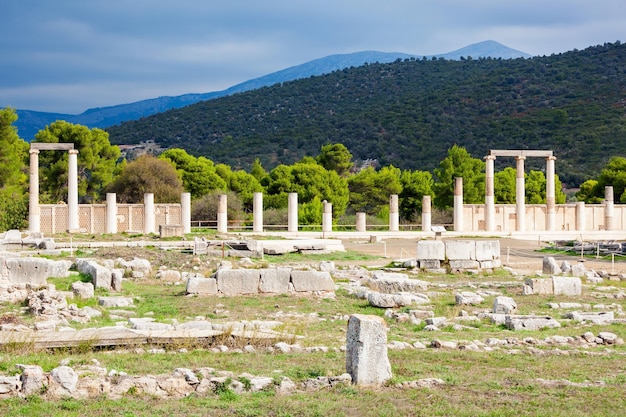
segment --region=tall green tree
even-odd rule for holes
[[[526,203],[531,204],[542,204],[546,203],[546,187],[547,181],[545,175],[542,171],[531,170],[529,173],[525,174],[525,193]],[[555,176],[555,204],[562,204],[566,202],[566,196],[562,189],[562,184],[557,174]]]
[[[28,144],[18,136],[17,129],[14,124],[18,117],[14,110],[10,108],[0,109],[0,226],[0,230],[19,229],[26,227],[27,210],[28,206],[27,183],[27,173]]]
[[[328,170],[332,170],[338,173],[342,177],[347,177],[350,173],[350,171],[353,166],[352,155],[344,145],[339,143],[328,144],[321,147],[321,151],[316,159],[318,163]]]
[[[497,204],[514,204],[516,201],[516,184],[517,174],[516,170],[511,167],[507,167],[502,170],[495,173],[494,176],[494,199]]]
[[[403,218],[409,221],[417,221],[422,211],[422,205],[423,197],[427,195],[434,196],[433,187],[434,181],[430,172],[417,170],[415,171],[406,170],[401,173],[400,179],[402,190],[399,195],[400,201],[400,212]]]
[[[364,212],[374,215],[378,215],[380,211],[389,205],[389,199],[391,194],[400,194],[402,190],[402,184],[400,180],[401,173],[400,169],[390,166],[384,167],[377,171],[371,166],[348,178],[348,184],[350,192],[350,206],[356,212]]]
[[[96,128],[92,129],[82,125],[74,124],[61,120],[53,123],[37,133],[34,142],[55,143],[73,143],[78,152],[78,183],[79,201],[88,203],[104,200],[106,187],[111,183],[119,172],[120,149],[116,146],[110,144],[108,133],[101,129]],[[68,166],[68,157],[67,152],[51,151],[42,151],[39,157],[40,165],[40,201],[50,203],[66,200],[67,196]]]
[[[606,186],[612,186],[614,195],[614,203],[626,203],[626,158],[616,156],[611,158],[598,177],[598,182],[593,195],[597,197],[604,196]]]
[[[254,192],[261,192],[264,190],[257,178],[251,174],[243,170],[232,171],[230,166],[223,164],[218,164],[216,167],[216,171],[220,177],[224,180],[227,189],[237,194],[246,210],[252,210]]]
[[[453,206],[455,177],[463,177],[463,195],[464,203],[469,204],[479,204],[484,202],[485,184],[485,164],[482,160],[472,157],[465,148],[455,145],[448,150],[447,156],[440,162],[439,167],[434,170],[436,180],[433,188],[435,192],[434,205],[438,208],[445,209]]]
[[[115,181],[110,184],[107,188],[107,192],[112,192],[117,194],[118,201],[125,203],[139,203],[143,202],[145,192],[154,194],[154,200],[158,203],[170,203],[179,202],[183,189],[182,181],[179,177],[173,164],[165,159],[160,159],[150,155],[146,154],[127,164]]]
[[[197,199],[214,190],[226,190],[226,182],[216,171],[214,163],[210,160],[202,156],[197,158],[188,154],[185,150],[178,148],[173,148],[165,151],[159,155],[159,159],[164,159],[170,161],[176,169],[182,181],[184,189],[191,194],[191,199]]]

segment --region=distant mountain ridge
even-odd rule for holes
[[[367,51],[332,55],[317,59],[240,83],[225,90],[206,93],[192,93],[176,96],[166,96],[124,104],[90,109],[78,115],[34,111],[17,109],[18,120],[15,124],[21,137],[28,141],[32,140],[38,131],[56,120],[65,120],[71,123],[80,124],[92,128],[96,127],[103,128],[119,124],[125,121],[135,120],[172,109],[184,107],[199,102],[257,89],[280,83],[329,73],[351,67],[356,67],[369,63],[389,63],[397,60],[441,58],[451,60],[458,60],[464,57],[481,58],[491,57],[504,59],[529,58],[529,54],[510,48],[495,41],[489,40],[467,46],[452,52],[442,54],[423,56],[391,52]]]

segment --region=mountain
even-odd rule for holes
[[[252,90],[280,83],[329,73],[347,68],[360,66],[369,63],[388,63],[399,59],[424,58],[420,56],[398,53],[392,53],[373,51],[362,51],[353,53],[332,55],[311,61],[241,83],[221,91],[195,94],[191,93],[173,97],[165,96],[126,104],[90,109],[78,115],[41,112],[17,109],[18,120],[15,124],[21,137],[28,141],[32,140],[37,132],[56,120],[62,119],[72,123],[101,128],[112,126],[125,121],[133,120],[203,101]],[[531,56],[522,52],[514,50],[494,41],[483,41],[452,52],[426,57],[430,58],[459,59],[463,57],[488,57],[508,59]]]
[[[163,148],[174,147],[236,168],[248,168],[257,157],[267,170],[281,163],[291,164],[306,156],[316,156],[323,145],[330,143],[343,143],[357,160],[377,160],[380,167],[390,165],[403,169],[433,171],[454,144],[465,147],[474,157],[481,158],[492,149],[526,149],[553,150],[557,159],[557,171],[562,182],[575,186],[587,179],[596,177],[611,156],[626,156],[626,45],[617,42],[549,56],[507,60],[486,58],[455,60],[414,58],[352,67],[319,76],[300,79],[198,103],[108,128],[111,142],[115,144],[135,144],[151,140]],[[528,169],[545,170],[545,162],[531,157],[527,162]],[[497,164],[507,164],[506,158],[498,158]]]

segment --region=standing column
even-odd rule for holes
[[[485,227],[486,231],[491,231],[495,230],[495,207],[494,184],[494,162],[496,157],[492,155],[485,156],[486,164],[485,193]]]
[[[259,233],[263,232],[263,192],[255,192],[253,195],[253,232]]]
[[[217,221],[217,233],[227,233],[227,194],[220,194],[218,198],[219,198],[218,202]]]
[[[332,203],[330,203],[325,200],[323,202],[323,207],[322,228],[322,232],[332,232]]]
[[[422,199],[422,231],[427,232],[431,232],[431,196],[425,194]]]
[[[365,232],[366,230],[366,213],[364,212],[357,212],[356,215],[356,231],[359,232]]]
[[[525,217],[526,213],[525,202],[525,171],[524,164],[525,156],[517,156],[516,159],[516,229],[518,231],[525,231]]]
[[[39,180],[38,161],[39,149],[30,149],[30,164],[29,169],[30,173],[29,182],[29,232],[40,232],[40,221],[39,198]]]
[[[288,193],[288,232],[298,232],[298,193]]]
[[[454,231],[462,231],[464,226],[463,223],[463,177],[455,177],[454,194],[454,198],[453,203],[454,207],[453,209],[453,213]]]
[[[70,231],[76,231],[79,229],[78,206],[78,169],[77,162],[78,150],[70,149],[68,153],[68,227]]]
[[[186,234],[191,233],[191,197],[190,193],[186,192],[181,194],[181,221],[183,228],[183,233]]]
[[[577,202],[576,205],[576,230],[579,231],[584,231],[585,229],[586,224],[585,211],[585,202]]]
[[[612,186],[605,186],[605,230],[609,231],[614,229],[614,190]]]
[[[117,234],[117,214],[116,193],[106,193],[106,233],[113,234]]]
[[[148,234],[155,233],[155,220],[154,197],[154,193],[144,193],[144,234]]]
[[[547,209],[546,226],[546,230],[551,231],[555,230],[556,213],[555,198],[555,161],[557,157],[551,156],[546,159],[546,201]]]
[[[390,196],[389,219],[389,230],[393,232],[399,231],[399,212],[398,195],[394,194]]]

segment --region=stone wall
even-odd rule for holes
[[[417,259],[420,268],[429,270],[448,269],[452,272],[467,270],[473,270],[497,268],[501,266],[500,249],[500,242],[496,240],[422,240],[417,243]]]

